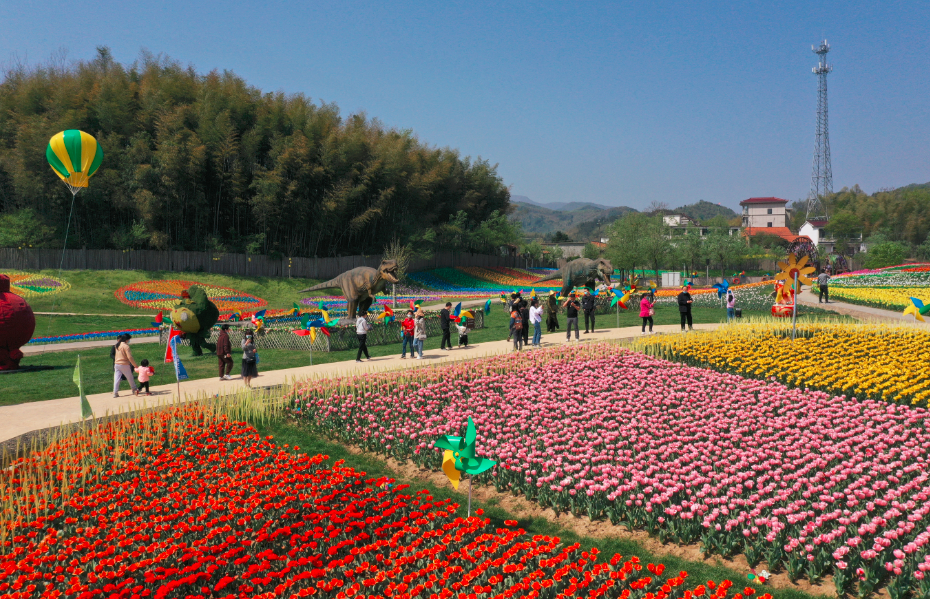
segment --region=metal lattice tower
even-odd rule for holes
[[[826,218],[827,214],[822,201],[824,197],[832,193],[833,189],[829,135],[828,114],[827,76],[832,70],[832,66],[827,64],[826,57],[831,48],[825,39],[819,46],[812,46],[812,51],[819,56],[818,66],[813,67],[812,71],[818,78],[818,104],[815,147],[813,162],[810,194],[808,200],[806,218]]]

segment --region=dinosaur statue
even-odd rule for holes
[[[336,288],[340,288],[347,300],[347,306],[348,318],[354,319],[359,315],[365,315],[373,302],[376,294],[385,290],[387,283],[398,283],[396,261],[392,259],[382,260],[378,269],[367,267],[359,267],[345,272],[333,279],[316,285],[302,291],[299,293],[308,293],[313,291]]]
[[[206,347],[210,352],[215,352],[216,346],[208,340],[219,317],[219,311],[215,304],[209,300],[206,293],[201,287],[195,285],[182,292],[182,297],[171,313],[171,320],[175,328],[183,332],[182,337],[190,340],[194,357],[203,355],[202,347]]]
[[[563,285],[559,295],[566,298],[573,288],[583,285],[594,291],[596,281],[600,279],[610,286],[611,282],[610,276],[613,272],[613,268],[610,262],[604,258],[595,260],[579,258],[567,263],[552,275],[539,279],[533,283],[562,279]]]

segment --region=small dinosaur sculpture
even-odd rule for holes
[[[596,280],[600,279],[610,286],[611,282],[610,276],[613,272],[613,268],[610,262],[604,258],[595,260],[579,258],[566,264],[556,272],[546,277],[539,279],[533,283],[562,279],[563,285],[559,295],[566,298],[573,288],[580,286],[585,286],[594,291]]]
[[[347,300],[348,318],[354,319],[359,315],[365,315],[373,302],[376,294],[385,290],[387,283],[398,283],[396,260],[382,260],[378,269],[367,267],[359,267],[345,272],[333,279],[316,285],[302,291],[299,293],[308,293],[313,291],[336,288],[340,288]]]
[[[182,297],[171,313],[171,319],[174,327],[183,332],[182,337],[190,340],[194,357],[203,355],[202,347],[206,347],[210,352],[215,352],[216,345],[208,342],[212,332],[212,328],[219,319],[219,311],[215,304],[209,300],[207,294],[201,287],[195,285],[182,292]]]

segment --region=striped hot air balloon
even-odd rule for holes
[[[58,133],[51,138],[47,147],[46,154],[47,160],[55,172],[64,182],[75,195],[80,189],[88,186],[89,178],[98,170],[103,158],[103,152],[96,139],[88,133],[77,130],[67,130]]]

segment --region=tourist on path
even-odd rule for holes
[[[818,303],[829,303],[829,296],[828,287],[831,276],[825,271],[819,275],[817,279],[819,286],[820,294]]]
[[[150,387],[150,378],[155,373],[154,368],[149,365],[149,361],[147,359],[143,359],[135,370],[138,374],[139,390],[140,395],[143,390],[144,390],[147,396],[151,396]]]
[[[362,362],[361,357],[363,352],[367,360],[371,361],[367,346],[367,333],[372,327],[368,322],[365,315],[359,315],[356,320],[356,331],[359,344],[356,360],[357,364]]]
[[[530,318],[528,302],[524,299],[520,303],[520,312],[523,324],[522,333],[522,341],[524,346],[528,346],[529,342]]]
[[[735,308],[736,300],[735,295],[732,290],[727,290],[727,299],[726,303],[727,313],[727,321],[728,323],[735,318]]]
[[[585,334],[589,333],[589,319],[590,321],[590,332],[593,333],[595,328],[595,311],[596,305],[595,296],[585,287],[584,295],[581,302],[584,313],[585,327],[586,327]]]
[[[519,308],[519,304],[515,304],[510,315],[510,335],[513,340],[513,346],[515,351],[519,351],[522,349],[523,341],[523,332],[524,322]]]
[[[654,304],[651,300],[651,296],[644,293],[640,303],[640,316],[642,319],[642,335],[646,335],[646,328],[647,322],[649,327],[649,333],[652,334],[654,321],[653,317],[654,313]]]
[[[547,301],[547,332],[550,333],[557,331],[559,327],[557,316],[559,308],[555,291],[550,291]]]
[[[219,380],[231,380],[230,374],[232,369],[233,363],[231,355],[231,342],[228,333],[230,326],[227,324],[223,324],[216,343],[216,353],[219,363]]]
[[[138,395],[139,391],[135,382],[133,371],[137,366],[129,347],[129,342],[132,336],[127,333],[120,336],[114,349],[114,380],[113,397],[118,397],[120,381],[124,377],[130,385],[134,395]]]
[[[423,359],[423,346],[427,337],[425,317],[422,311],[418,310],[415,318],[414,341],[414,346],[419,354],[416,359]]]
[[[414,357],[416,353],[414,340],[415,326],[414,312],[412,310],[408,310],[406,318],[401,322],[402,330],[402,354],[401,359],[406,359],[407,348],[409,342],[411,356]]]
[[[692,317],[691,311],[693,300],[686,287],[677,295],[677,301],[681,318],[681,331],[685,333],[685,325],[687,321],[688,330],[693,330]]]
[[[542,320],[543,308],[539,304],[538,299],[533,298],[530,310],[530,321],[534,328],[532,346],[538,346],[541,344],[542,326]]]
[[[569,295],[569,296],[563,304],[563,306],[566,310],[567,329],[566,330],[566,340],[570,342],[572,327],[574,327],[576,340],[580,340],[578,321],[578,312],[581,306],[577,299],[574,290]]]
[[[440,325],[442,333],[441,350],[452,350],[450,325],[451,321],[451,310],[452,304],[451,302],[447,302],[444,308],[440,312]]]
[[[250,388],[252,379],[258,376],[257,367],[257,363],[258,357],[251,330],[247,330],[241,344],[243,352],[242,357],[242,365],[241,372],[242,378],[246,386]]]

